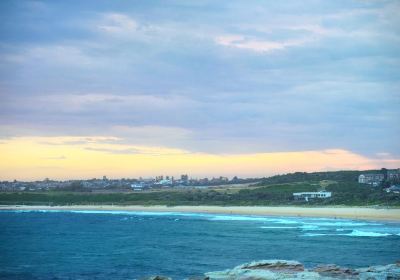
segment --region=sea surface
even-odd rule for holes
[[[182,279],[192,276],[199,276],[206,272],[227,269],[252,260],[273,259],[297,260],[308,266],[332,263],[353,268],[374,265],[393,263],[400,259],[400,223],[394,223],[338,219],[283,217],[270,217],[210,214],[97,211],[0,211],[0,279],[137,279],[152,275],[166,275],[175,279]]]

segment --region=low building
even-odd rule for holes
[[[390,193],[394,193],[399,194],[400,192],[400,185],[394,185],[390,186],[391,187],[385,189],[386,192]]]
[[[370,174],[363,174],[359,175],[358,180],[359,183],[365,184],[369,184],[374,186],[378,186],[379,185],[383,182],[385,178],[384,174],[377,173],[373,174],[372,173]]]
[[[142,191],[144,188],[145,187],[141,184],[131,184],[131,188],[135,191]]]
[[[387,173],[387,179],[390,181],[400,181],[400,169],[396,169],[394,170],[388,170]]]
[[[171,186],[173,183],[171,179],[164,179],[160,180],[154,183],[156,185],[167,186]]]
[[[319,192],[303,192],[293,193],[293,196],[295,200],[301,200],[308,201],[311,199],[321,198],[324,199],[328,198],[332,196],[332,194],[331,192],[321,191]]]

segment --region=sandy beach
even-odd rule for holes
[[[80,210],[105,211],[137,211],[160,212],[181,212],[204,213],[230,214],[251,215],[280,216],[318,217],[341,218],[357,219],[376,220],[400,221],[400,209],[396,209],[357,207],[290,207],[236,206],[177,206],[173,207],[163,206],[123,206],[103,205],[89,206],[91,205],[69,206],[24,206],[18,205],[10,206],[1,205],[0,210]]]

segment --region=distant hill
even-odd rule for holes
[[[338,182],[358,182],[358,176],[362,174],[369,173],[380,173],[385,174],[388,169],[381,169],[379,170],[375,170],[353,171],[337,171],[315,172],[308,173],[306,172],[298,172],[280,175],[270,176],[272,177],[263,178],[261,182],[257,185],[263,186],[262,185],[276,184],[291,183],[298,182],[315,181],[330,180]]]
[[[230,205],[245,206],[260,205],[329,206],[336,205],[359,206],[400,206],[400,194],[394,193],[387,193],[384,189],[384,185],[374,187],[370,185],[358,183],[358,175],[365,173],[379,173],[386,174],[386,169],[379,170],[349,171],[315,172],[310,173],[302,172],[274,176],[267,178],[263,178],[260,183],[240,188],[213,188],[197,189],[193,188],[158,190],[148,192],[110,193],[86,193],[73,190],[63,191],[33,192],[18,192],[0,193],[0,204],[53,205],[98,205],[102,204],[133,205],[222,205],[226,206]],[[332,197],[325,199],[314,199],[310,201],[302,201],[294,200],[293,192],[314,192],[322,190],[332,192]]]

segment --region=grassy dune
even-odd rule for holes
[[[206,189],[170,190],[131,193],[102,193],[80,192],[63,192],[59,191],[43,192],[22,192],[0,193],[0,204],[5,205],[98,205],[106,204],[127,205],[167,205],[171,206],[180,205],[214,205],[225,206],[229,205],[236,206],[276,206],[280,205],[299,206],[331,206],[335,205],[356,206],[400,206],[400,197],[398,194],[386,193],[380,188],[373,188],[363,184],[329,181],[319,181],[299,182],[279,184],[270,184],[238,188],[226,188]],[[292,192],[314,191],[323,190],[321,189],[333,192],[332,198],[326,199],[318,199],[307,202],[293,200]]]

